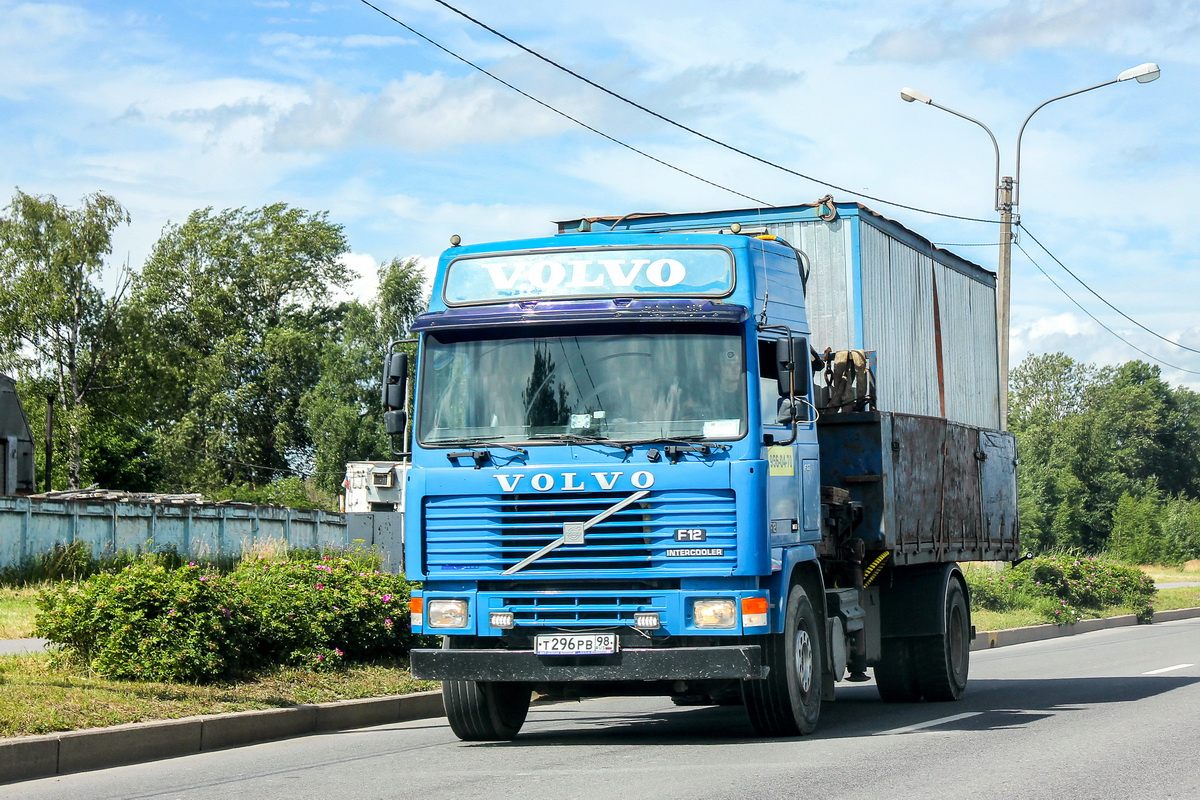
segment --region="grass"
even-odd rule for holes
[[[1165,589],[1161,590],[1155,595],[1153,603],[1156,610],[1161,611],[1184,608],[1191,608],[1200,607],[1200,587],[1180,587],[1182,588]]]
[[[436,682],[412,680],[404,661],[351,667],[338,672],[314,672],[302,669],[280,669],[255,680],[209,685],[128,682],[100,679],[78,669],[55,666],[47,653],[0,657],[0,737],[25,736],[151,720],[171,719],[203,714],[286,707],[293,705],[411,693],[436,688]]]
[[[1200,582],[1200,570],[1186,570],[1174,567],[1152,565],[1138,567],[1158,583],[1185,582]]]
[[[35,598],[41,586],[18,588],[0,588],[0,639],[10,639],[33,637],[33,621],[36,614]]]

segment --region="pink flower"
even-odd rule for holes
[[[344,652],[338,648],[335,647],[333,651],[339,657],[344,655]]]

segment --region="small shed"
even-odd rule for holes
[[[0,374],[0,494],[7,496],[31,494],[35,489],[34,449],[30,427],[15,390],[15,381],[7,375]]]

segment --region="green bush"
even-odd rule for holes
[[[148,558],[134,563],[115,573],[99,573],[79,583],[61,583],[39,594],[35,632],[59,647],[61,657],[88,665],[100,674],[115,679],[168,680],[203,682],[241,671],[253,658],[252,635],[255,620],[244,597],[216,573],[193,565],[170,569]]]
[[[317,560],[272,561],[265,558],[245,560],[228,576],[249,601],[257,620],[258,643],[268,664],[308,664],[313,667],[332,666],[343,660],[365,661],[380,657],[404,655],[414,642],[408,628],[409,585],[402,577],[363,569],[361,562],[348,557],[326,555]]]
[[[60,584],[40,594],[36,632],[58,647],[61,658],[84,664],[109,678],[203,682],[241,675],[284,664],[326,669],[345,663],[406,655],[417,639],[408,630],[409,585],[403,577],[365,569],[362,558],[311,555],[297,559],[259,557],[244,560],[226,575],[193,563],[171,569],[147,557],[116,573],[99,573],[77,584]]]
[[[1153,613],[1151,602],[1155,589],[1153,580],[1138,569],[1100,559],[1066,556],[1039,556],[1003,572],[972,568],[966,572],[973,607],[996,611],[1004,611],[1020,608],[1033,608],[1048,622],[1063,625],[1072,624],[1089,615],[1114,607],[1128,607],[1143,621],[1149,621]]]

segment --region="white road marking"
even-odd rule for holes
[[[1144,675],[1155,675],[1195,666],[1192,664],[1180,664],[1173,666],[1163,668],[1142,673]]]
[[[880,732],[873,734],[878,736],[885,735],[892,735],[909,733],[929,728],[946,724],[979,715],[984,712],[968,712],[912,725]]]

